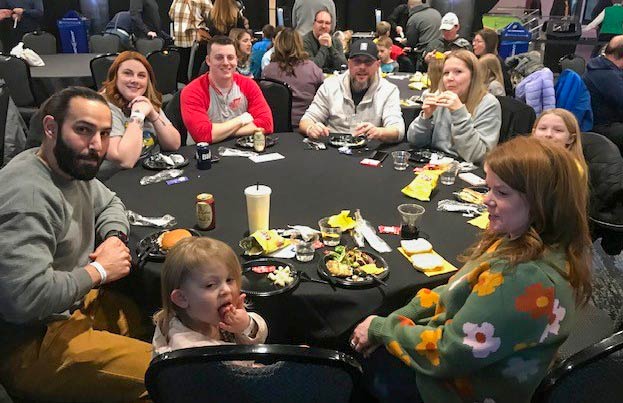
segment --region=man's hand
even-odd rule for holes
[[[130,252],[126,245],[117,237],[110,237],[103,241],[89,257],[92,261],[96,261],[102,265],[106,271],[107,275],[107,283],[112,282],[124,277],[129,274],[131,266],[131,257]]]
[[[203,28],[199,28],[196,32],[196,40],[199,42],[203,42],[208,41],[211,37],[211,36],[207,30]]]
[[[316,122],[312,124],[307,128],[307,136],[313,139],[318,139],[322,137],[327,137],[329,134],[329,129],[323,124],[319,122]]]
[[[147,36],[151,39],[153,39],[157,37],[157,33],[153,31],[149,31],[147,34]]]
[[[318,38],[318,42],[319,42],[321,46],[331,47],[332,45],[332,38],[330,34],[328,33],[322,33]]]
[[[242,125],[243,126],[247,125],[253,122],[254,118],[253,117],[250,113],[246,112],[243,113],[243,114],[238,117]]]
[[[402,38],[403,36],[403,27],[401,26],[396,26],[396,31],[397,35],[401,36]]]

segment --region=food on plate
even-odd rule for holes
[[[187,238],[193,236],[188,230],[184,229],[174,229],[176,230],[167,231],[163,233],[159,236],[157,241],[159,245],[162,250],[168,250],[172,248],[176,243],[182,239]]]
[[[290,284],[295,280],[289,267],[285,266],[279,266],[276,270],[271,273],[269,273],[267,277],[276,285],[280,287],[284,287]]]
[[[423,271],[434,270],[439,268],[443,266],[443,259],[438,255],[434,253],[416,253],[410,257],[412,264],[417,268]]]
[[[401,246],[406,254],[410,255],[418,253],[422,253],[431,252],[433,248],[430,242],[422,238],[411,240],[401,240]]]
[[[351,281],[363,281],[367,280],[372,276],[384,273],[387,269],[384,267],[378,267],[377,263],[373,257],[367,253],[362,251],[357,248],[348,249],[342,245],[335,247],[334,251],[328,253],[325,259],[325,264],[328,272],[333,276],[347,279]]]
[[[275,271],[276,270],[276,266],[272,265],[264,265],[260,266],[253,266],[251,270],[256,273],[261,274],[271,273]]]

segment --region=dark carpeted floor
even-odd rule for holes
[[[593,294],[592,299],[595,306],[607,312],[612,319],[615,320],[615,329],[619,329],[623,321],[623,253],[616,255],[607,255],[601,246],[600,239],[594,242],[593,265]]]

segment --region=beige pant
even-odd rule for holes
[[[84,306],[73,313],[70,319],[54,322],[48,325],[44,336],[26,342],[7,356],[0,364],[0,382],[12,393],[20,397],[52,401],[107,402],[118,401],[125,402],[138,400],[145,392],[144,376],[150,361],[152,348],[150,344],[133,338],[141,328],[139,312],[130,300],[109,291],[92,290],[85,298]]]

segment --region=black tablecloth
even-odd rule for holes
[[[90,87],[94,86],[90,70],[90,61],[98,54],[90,54],[58,54],[40,55],[46,66],[30,68],[35,94],[38,100],[44,100],[55,92],[72,85]]]
[[[430,202],[419,202],[402,194],[400,190],[414,178],[412,170],[394,171],[391,156],[378,168],[359,165],[359,161],[371,151],[352,156],[341,155],[332,146],[324,151],[307,150],[300,134],[282,133],[276,145],[265,152],[280,152],[286,159],[256,164],[246,158],[224,157],[209,170],[198,171],[193,160],[183,173],[191,179],[187,182],[168,186],[163,183],[139,186],[141,176],[155,173],[139,167],[117,174],[106,183],[124,202],[127,208],[146,216],[174,215],[181,227],[193,227],[195,223],[195,196],[204,192],[213,194],[216,202],[216,229],[203,234],[225,241],[241,254],[238,244],[247,229],[247,220],[244,187],[260,182],[272,188],[270,219],[270,228],[284,228],[288,225],[302,224],[317,228],[318,219],[346,209],[353,211],[359,207],[363,216],[374,225],[399,225],[398,204],[418,202],[427,209],[419,225],[423,235],[429,239],[437,252],[457,266],[456,256],[475,240],[477,229],[466,223],[467,219],[458,213],[436,212],[437,201],[451,196],[451,191],[465,184],[458,179],[455,186],[439,185]],[[330,347],[342,345],[354,325],[369,314],[378,313],[385,314],[403,305],[422,287],[432,287],[446,282],[449,276],[445,275],[430,278],[415,270],[395,248],[399,245],[399,236],[381,235],[394,250],[383,255],[391,268],[386,286],[363,289],[332,289],[328,284],[302,283],[290,294],[252,299],[254,309],[264,316],[269,325],[269,342],[305,343]],[[140,275],[143,287],[137,293],[156,304],[159,300],[159,278],[162,264],[149,261]],[[303,264],[293,261],[295,267],[318,279],[317,268],[321,253],[319,249],[313,262]],[[132,227],[131,248],[143,237],[156,231],[152,228]],[[388,151],[408,148],[405,143],[385,147]],[[194,145],[180,150],[185,155],[192,158]],[[211,147],[215,153],[219,145],[233,146],[233,140]],[[380,146],[373,142],[369,148],[374,149]],[[351,243],[350,236],[343,236]]]

